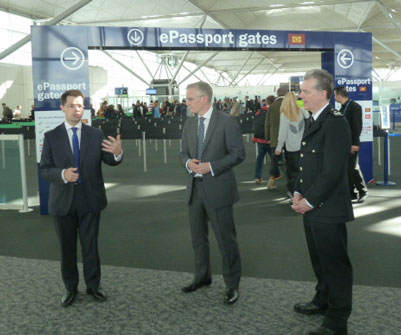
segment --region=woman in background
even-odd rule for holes
[[[302,138],[305,126],[305,119],[309,118],[309,113],[299,107],[295,94],[289,91],[284,98],[280,110],[280,123],[278,139],[278,143],[275,152],[276,155],[280,155],[285,147],[285,152],[284,154],[286,167],[288,196],[292,199],[294,190],[294,186],[299,170],[299,157]]]
[[[267,153],[271,158],[271,151],[270,146],[265,139],[265,123],[266,113],[271,104],[274,102],[275,98],[272,94],[266,98],[266,105],[255,114],[254,125],[254,136],[253,140],[257,145],[258,154],[256,159],[255,176],[255,183],[259,184],[263,184],[264,180],[262,179],[264,159]]]

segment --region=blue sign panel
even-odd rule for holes
[[[328,32],[281,31],[265,30],[235,30],[180,28],[118,27],[88,27],[89,47],[97,48],[99,47],[113,49],[113,48],[160,49],[217,49],[222,50],[226,49],[235,50],[255,49],[262,50],[270,49],[279,50],[329,50],[333,49],[336,42],[336,33]],[[363,35],[367,33],[354,33]]]
[[[88,56],[87,29],[80,27],[48,26],[32,26],[32,59],[34,91],[35,110],[60,110],[60,96],[66,91],[72,89],[77,89],[82,91],[87,98],[85,103],[86,108],[89,108],[89,75]]]
[[[401,103],[397,103],[399,104],[390,104],[390,110],[391,118],[391,122],[401,122]]]

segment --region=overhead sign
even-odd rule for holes
[[[87,98],[85,100],[85,107],[89,110],[89,98],[90,94],[89,87],[88,42],[87,32],[86,28],[77,27],[53,26],[32,26],[32,60],[34,88],[34,97],[35,111],[46,110],[60,110],[60,98],[63,93],[68,90],[75,89],[81,90]]]
[[[32,26],[32,55],[35,110],[45,114],[40,114],[39,121],[44,123],[37,129],[48,129],[61,120],[60,115],[49,111],[59,111],[60,95],[68,89],[79,89],[86,95],[85,106],[89,110],[89,76],[88,49],[135,49],[158,50],[250,50],[289,51],[299,50],[312,51],[323,51],[322,67],[334,75],[335,86],[346,86],[354,100],[364,104],[365,117],[367,121],[371,111],[372,87],[372,34],[356,32],[291,31],[178,28],[136,27]],[[360,163],[365,177],[368,181],[373,178],[373,145],[371,141],[361,143]],[[364,131],[371,134],[371,128],[367,122]],[[37,133],[37,141],[44,135]],[[43,204],[41,183],[41,210]]]

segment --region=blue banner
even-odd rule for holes
[[[401,122],[401,103],[397,103],[399,104],[390,104],[390,108],[391,122]]]
[[[87,29],[80,27],[48,26],[32,26],[32,59],[34,90],[35,111],[48,110],[60,110],[60,96],[66,91],[72,89],[77,89],[82,91],[87,98],[85,102],[86,108],[89,108],[89,75],[87,33]]]
[[[251,49],[262,50],[270,49],[277,50],[303,50],[316,51],[333,50],[339,41],[347,41],[351,38],[350,42],[359,48],[367,41],[367,45],[371,44],[371,33],[340,33],[336,32],[296,31],[258,30],[238,30],[183,28],[126,27],[88,27],[88,44],[90,48],[97,48],[122,49],[126,48],[147,49],[188,49],[245,50]]]

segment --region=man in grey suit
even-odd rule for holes
[[[213,109],[211,104],[213,92],[209,84],[201,81],[187,86],[187,105],[192,113],[197,116],[188,119],[184,126],[182,137],[182,146],[181,159],[188,173],[187,194],[186,200],[189,207],[189,217],[192,242],[195,258],[195,271],[193,283],[182,288],[183,292],[188,293],[211,284],[210,255],[208,235],[208,221],[213,228],[223,261],[223,276],[226,286],[224,300],[225,304],[234,304],[238,299],[238,290],[241,274],[241,262],[233,215],[233,205],[239,198],[233,167],[241,163],[245,158],[245,151],[240,129],[235,118]]]
[[[122,160],[122,148],[119,134],[116,139],[110,136],[105,140],[101,130],[86,125],[81,121],[84,110],[84,94],[78,90],[71,90],[64,93],[61,97],[61,108],[65,115],[65,122],[45,134],[40,166],[41,177],[51,183],[48,207],[49,211],[55,218],[55,225],[61,248],[61,272],[66,291],[62,298],[62,307],[68,307],[73,303],[78,292],[78,285],[79,277],[77,265],[77,238],[79,234],[83,259],[84,277],[86,285],[86,292],[98,301],[105,301],[107,298],[104,291],[100,289],[100,261],[98,251],[98,238],[100,213],[106,206],[107,202],[101,167],[102,161],[109,165],[118,165]]]

